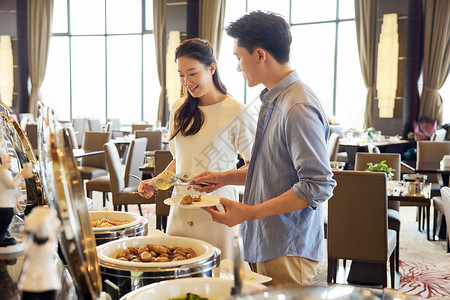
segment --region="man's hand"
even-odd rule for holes
[[[213,221],[224,224],[230,227],[234,226],[248,220],[253,219],[252,213],[253,213],[252,207],[242,203],[233,201],[225,198],[221,198],[219,202],[223,205],[225,212],[223,213],[218,211],[216,207],[204,207],[203,209],[209,213],[212,217]]]
[[[226,184],[224,184],[222,176],[220,172],[203,172],[198,174],[193,178],[193,179],[195,183],[207,183],[210,185],[206,186],[194,186],[193,188],[195,191],[202,192],[210,193],[224,186]]]
[[[147,199],[151,198],[157,191],[158,190],[156,186],[155,185],[156,178],[151,178],[153,179],[145,180],[143,181],[146,183],[141,182],[138,188],[140,195]]]

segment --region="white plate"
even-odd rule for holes
[[[137,224],[142,221],[142,217],[138,215],[133,213],[113,211],[91,211],[90,216],[92,221],[98,220],[104,218],[106,218],[113,222],[115,221],[119,221],[124,224],[115,226],[107,227],[94,227],[92,228],[94,232],[111,231],[118,230],[133,226]]]
[[[272,279],[271,277],[265,276],[252,271],[251,270],[247,263],[247,268],[244,268],[244,275],[243,282],[263,283],[271,281]],[[220,278],[232,280],[234,280],[234,277],[233,262],[229,260],[225,259],[221,260],[220,267]]]
[[[156,300],[166,300],[172,298],[176,298],[185,297],[187,293],[193,293],[209,299],[221,299],[230,297],[231,289],[234,285],[234,281],[218,278],[186,278],[182,279],[169,280],[148,285],[126,295],[125,300],[145,300],[149,299]],[[256,291],[262,291],[268,288],[263,285],[257,284],[256,283],[244,282],[243,285],[243,293],[248,293]]]
[[[194,202],[188,205],[179,204],[180,200],[181,200],[182,196],[175,197],[166,199],[165,198],[164,203],[171,206],[175,206],[188,209],[192,208],[209,207],[214,206],[220,204],[220,198],[222,197],[210,195],[201,195],[201,201],[199,202]]]

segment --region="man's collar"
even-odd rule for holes
[[[285,77],[279,82],[270,90],[266,88],[261,92],[260,97],[261,101],[264,102],[271,102],[276,98],[277,98],[279,94],[289,86],[295,82],[299,80],[299,76],[297,72],[298,71],[293,70],[292,72]]]

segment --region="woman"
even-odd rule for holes
[[[244,161],[249,161],[255,132],[255,123],[245,111],[245,106],[229,96],[224,85],[220,80],[212,47],[208,42],[200,39],[189,39],[180,44],[175,51],[175,59],[177,63],[180,80],[185,89],[186,98],[176,100],[171,109],[169,146],[174,159],[165,169],[180,174],[192,176],[204,171],[226,171],[236,168],[236,158],[238,152],[244,157]],[[208,213],[199,208],[195,209],[187,209],[172,207],[169,215],[167,232],[169,235],[190,237],[206,241],[221,249],[223,258],[232,258],[232,240],[237,228],[230,228],[212,221]],[[144,197],[150,198],[157,189],[154,184],[159,175],[155,178],[145,181],[150,184],[140,184],[139,190]],[[238,200],[238,192],[232,187],[223,187],[210,194]],[[194,193],[193,189],[188,191],[186,187],[176,186],[172,196],[180,196]]]

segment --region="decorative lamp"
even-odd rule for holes
[[[381,32],[378,45],[377,64],[377,76],[376,81],[379,115],[380,118],[394,118],[394,113],[395,101],[397,86],[398,62],[399,47],[398,30],[398,15],[394,13],[383,15],[383,22],[381,28]]]
[[[7,35],[1,35],[0,38],[0,98],[2,102],[9,106],[12,106],[13,96],[14,81],[13,72],[13,58],[11,42],[11,36]]]

